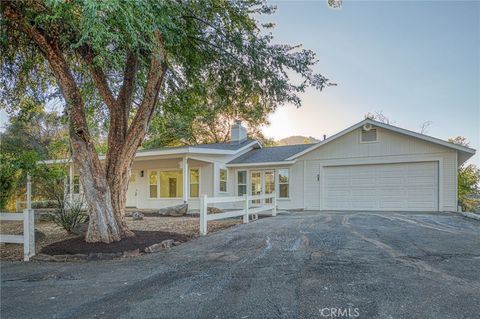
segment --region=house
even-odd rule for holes
[[[157,209],[186,202],[192,210],[199,209],[199,196],[205,194],[209,196],[241,196],[245,194],[262,194],[276,192],[278,209],[324,210],[436,211],[457,211],[457,168],[476,153],[474,149],[454,144],[435,138],[369,119],[366,119],[318,143],[275,147],[263,147],[258,141],[247,138],[246,129],[239,123],[233,124],[230,142],[144,150],[138,151],[132,167],[131,177],[127,195],[127,206],[142,209]],[[69,190],[72,196],[81,191],[76,169],[71,164]]]

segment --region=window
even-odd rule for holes
[[[377,129],[373,128],[369,130],[368,131],[363,129],[362,128],[361,135],[361,142],[363,143],[376,142],[377,140]]]
[[[274,171],[266,171],[265,173],[264,171],[265,189],[265,194],[272,194],[275,190],[275,178]],[[272,198],[270,198],[265,200],[265,203],[272,203]]]
[[[79,175],[75,175],[73,179],[73,193],[76,194],[80,194],[80,180]]]
[[[261,195],[262,193],[262,185],[261,172],[257,171],[253,171],[250,173],[251,189],[251,195]],[[258,200],[252,200],[253,205],[254,204],[258,204],[262,201],[257,199]]]
[[[278,172],[279,182],[278,180],[279,186],[279,198],[288,198],[289,196],[289,170],[287,169],[279,169]]]
[[[152,198],[157,198],[158,196],[158,175],[156,171],[153,171],[149,172],[149,197]]]
[[[247,193],[247,172],[245,171],[238,171],[237,174],[237,188],[238,196],[242,196]]]
[[[71,187],[73,184],[73,194],[80,194],[81,190],[81,187],[79,175],[74,175],[73,177],[72,185],[71,186],[69,182],[69,179],[67,179],[66,188],[66,192],[68,193],[72,192]]]
[[[199,197],[199,169],[195,168],[196,169],[190,169],[190,197],[192,198]]]
[[[220,192],[227,192],[227,170],[225,169],[220,169],[220,181],[219,188]]]
[[[175,170],[171,171],[159,171],[160,191],[160,198],[178,198],[183,196],[183,181],[182,177],[183,175],[182,170]]]

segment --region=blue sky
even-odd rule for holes
[[[389,1],[344,1],[341,10],[328,9],[326,1],[270,1],[279,8],[268,20],[277,23],[273,33],[278,43],[301,44],[317,53],[320,62],[314,69],[339,84],[320,92],[311,89],[302,95],[303,106],[297,109],[292,106],[281,106],[271,117],[271,125],[263,130],[268,136],[279,138],[296,134],[319,137],[324,134],[331,135],[362,119],[367,112],[381,111],[397,125],[417,132],[424,121],[432,121],[427,134],[444,139],[459,135],[467,137],[472,148],[480,149],[480,2],[412,1],[393,2]],[[480,161],[478,155],[471,161],[479,165]]]
[[[271,1],[279,10],[266,20],[277,23],[273,32],[278,43],[301,44],[317,53],[319,62],[315,69],[339,85],[320,92],[312,89],[301,95],[303,103],[301,109],[286,105],[279,108],[271,117],[271,125],[263,129],[266,135],[277,139],[292,135],[305,135],[319,138],[324,134],[331,135],[362,119],[367,112],[381,111],[399,126],[418,132],[421,124],[426,121],[432,121],[427,134],[444,139],[458,135],[465,136],[470,142],[470,146],[480,150],[480,2],[414,1],[344,1],[341,10],[329,9],[325,0],[314,1]],[[3,110],[0,114],[0,123],[4,123],[7,117]],[[471,161],[480,166],[480,156],[476,155]]]

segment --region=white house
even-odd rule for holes
[[[218,196],[240,196],[244,194],[262,194],[276,192],[279,209],[330,210],[432,211],[457,211],[457,167],[476,153],[474,149],[454,144],[435,138],[369,119],[366,119],[318,143],[275,147],[263,147],[258,141],[247,139],[245,128],[239,122],[233,126],[230,143],[205,144],[138,151],[134,160],[127,197],[127,206],[142,209],[157,209],[187,202],[190,209],[199,209],[199,195]],[[70,193],[77,193],[81,191],[73,164],[70,170],[71,174]]]

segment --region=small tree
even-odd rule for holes
[[[472,164],[466,165],[464,164],[458,168],[458,200],[460,205],[464,211],[471,211],[475,210],[478,205],[478,200],[473,199],[469,196],[474,195],[478,195],[479,191],[480,183],[480,169],[476,165]],[[461,136],[456,136],[458,137],[448,139],[449,142],[467,147],[469,147],[469,144],[466,138]]]
[[[471,164],[466,166],[461,166],[458,170],[458,199],[463,211],[473,211],[478,207],[479,203],[478,199],[472,198],[471,196],[479,194],[480,176],[480,170],[476,165]]]

